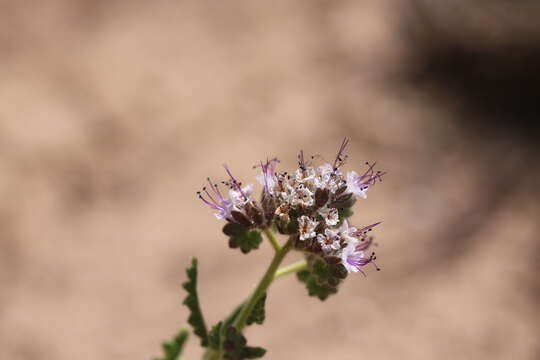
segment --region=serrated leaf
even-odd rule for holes
[[[259,358],[265,355],[266,350],[260,347],[253,347],[247,346],[247,341],[245,337],[233,327],[229,327],[225,333],[225,340],[223,346],[224,352],[224,358],[228,360],[235,360],[250,359]]]
[[[208,341],[209,347],[210,347],[217,350],[220,346],[221,342],[221,338],[222,320],[212,327],[212,328],[208,335]]]
[[[186,329],[182,329],[175,337],[175,338],[169,341],[163,343],[162,345],[164,356],[159,358],[154,358],[154,360],[179,360],[184,346],[190,332]]]
[[[308,291],[309,296],[316,296],[322,301],[326,300],[330,295],[337,293],[338,289],[337,288],[323,283],[323,284],[319,283],[315,277],[311,277],[306,284]]]
[[[346,276],[346,271],[341,264],[329,264],[322,259],[316,257],[308,258],[308,268],[297,273],[297,278],[306,285],[306,287],[310,296],[318,297],[321,300],[326,300],[329,296],[338,292],[338,287],[341,282]]]
[[[263,240],[260,232],[256,230],[245,230],[230,237],[229,242],[229,246],[232,248],[240,248],[242,253],[246,254],[253,250],[257,249]]]
[[[192,266],[186,270],[188,280],[182,285],[188,294],[183,303],[190,309],[190,314],[188,318],[188,322],[193,328],[194,333],[201,339],[201,346],[206,347],[208,344],[208,337],[207,328],[200,308],[197,291],[197,258],[192,258]]]
[[[244,348],[243,355],[243,359],[252,359],[259,358],[263,357],[266,353],[266,349],[265,349],[261,347],[253,347],[247,346]]]
[[[225,339],[225,333],[227,329],[231,327],[232,324],[236,319],[244,305],[244,302],[235,308],[229,315],[225,320],[221,321],[214,325],[209,333],[208,338],[210,347],[216,350],[220,350],[221,346]],[[265,315],[264,305],[266,296],[266,292],[263,297],[257,302],[252,313],[248,318],[247,324],[249,325],[254,322],[260,324],[264,321]]]
[[[222,230],[225,235],[229,236],[233,236],[241,233],[247,231],[248,228],[236,223],[229,223],[225,224]]]
[[[265,318],[265,305],[267,294],[265,293],[260,297],[255,304],[251,313],[248,317],[245,324],[250,325],[256,323],[260,325],[264,322]]]
[[[297,278],[302,282],[306,283],[311,275],[311,271],[306,269],[304,270],[300,270],[302,271],[297,272]]]

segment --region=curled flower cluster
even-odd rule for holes
[[[261,171],[257,178],[263,187],[260,201],[253,199],[253,185],[245,186],[234,177],[226,165],[225,168],[229,178],[221,184],[228,188],[228,197],[220,190],[218,185],[208,180],[209,185],[198,192],[200,198],[215,211],[216,218],[225,220],[229,223],[248,229],[258,229],[262,230],[275,227],[281,234],[292,235],[294,248],[305,252],[308,257],[314,256],[325,259],[328,264],[340,264],[349,272],[362,272],[364,265],[373,264],[378,269],[374,262],[376,254],[368,251],[374,240],[366,234],[381,222],[358,228],[350,225],[346,219],[352,215],[352,208],[358,198],[367,198],[367,191],[385,174],[374,170],[375,164],[366,163],[367,168],[361,176],[354,171],[344,172],[341,169],[348,157],[345,152],[349,139],[344,139],[333,162],[317,166],[313,165],[314,155],[306,162],[302,150],[298,156],[298,167],[293,173],[278,172],[276,168],[279,163],[277,157],[253,166]]]

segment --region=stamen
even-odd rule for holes
[[[210,178],[208,176],[207,180],[215,195],[222,201],[223,199],[223,197],[217,185],[212,183]]]
[[[305,166],[304,155],[303,150],[301,150],[298,156],[298,161],[299,159],[298,165],[299,163],[299,168],[303,171],[305,170]]]
[[[345,137],[343,140],[335,159],[333,166],[334,171],[338,171],[337,170],[344,162],[344,161],[347,157],[348,156],[344,154],[344,151],[349,141],[349,139]]]
[[[231,179],[232,183],[231,187],[238,191],[244,198],[247,202],[248,198],[241,188],[241,183],[238,182],[234,177],[226,164],[223,164],[224,167],[226,171]]]

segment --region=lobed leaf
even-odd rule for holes
[[[340,283],[348,274],[341,264],[330,264],[322,259],[317,257],[308,257],[308,268],[298,272],[297,277],[301,282],[305,284],[310,296],[318,297],[322,301],[326,300],[329,296],[338,292],[338,288]]]
[[[164,356],[159,358],[154,358],[154,360],[179,360],[184,346],[190,332],[186,329],[183,329],[171,340],[163,343],[162,345]]]
[[[228,360],[232,360],[253,359],[263,357],[267,351],[264,348],[247,346],[247,341],[245,337],[233,327],[229,327],[225,333],[225,340],[223,345],[224,353],[224,358]]]
[[[254,323],[261,325],[264,322],[265,318],[265,305],[267,294],[263,293],[260,298],[256,302],[252,311],[248,317],[246,321],[246,325],[250,325]]]
[[[183,302],[190,310],[190,314],[188,318],[188,322],[193,328],[194,333],[201,339],[201,346],[206,347],[208,344],[208,337],[207,328],[200,308],[197,291],[197,258],[192,258],[192,266],[186,270],[186,272],[189,280],[182,284],[183,288],[187,291],[188,295]]]
[[[256,230],[248,230],[244,228],[245,230],[237,233],[231,236],[229,240],[229,248],[240,248],[242,253],[246,254],[253,250],[258,249],[262,241],[262,236],[260,232]]]
[[[217,350],[220,348],[221,342],[221,331],[223,322],[221,321],[214,325],[208,335],[208,343],[209,347],[210,347]]]

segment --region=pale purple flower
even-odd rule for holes
[[[347,190],[350,192],[363,198],[368,198],[366,193],[370,186],[374,185],[377,179],[381,180],[381,178],[385,173],[378,171],[374,171],[374,167],[376,163],[371,164],[367,163],[368,168],[364,174],[360,176],[355,171],[351,171],[347,173]]]
[[[319,222],[314,220],[307,216],[304,215],[298,218],[300,239],[302,241],[315,237],[316,235],[315,229],[319,223]]]
[[[375,258],[376,260],[375,253],[371,253],[371,255],[369,255],[357,245],[350,243],[342,252],[341,257],[341,261],[343,265],[349,273],[361,272],[364,276],[366,274],[360,269],[370,263],[374,265],[377,270],[380,270],[374,262]]]
[[[358,240],[357,235],[357,228],[350,226],[349,222],[345,219],[339,228],[339,233],[340,231],[341,236],[347,243],[348,244],[357,244]]]
[[[230,187],[229,195],[233,203],[233,205],[239,208],[243,207],[245,204],[251,201],[250,197],[253,191],[253,185],[250,184],[246,186],[242,187],[242,183],[236,180],[227,166],[224,163],[224,167],[230,178],[230,180],[224,183]]]
[[[226,199],[222,194],[218,187],[218,185],[211,182],[210,178],[207,178],[208,182],[210,186],[211,192],[209,192],[207,188],[203,186],[203,191],[207,198],[203,197],[202,191],[197,192],[198,196],[202,201],[213,209],[217,211],[214,215],[217,219],[223,219],[230,218],[233,207],[233,203],[230,199]]]
[[[355,236],[359,236],[364,235],[378,225],[382,223],[381,222],[378,222],[371,224],[356,230],[354,234]]]
[[[229,189],[229,196],[234,206],[240,209],[248,202],[252,200],[250,198],[253,192],[253,186],[252,184],[249,184],[238,190]]]
[[[262,160],[259,165],[253,167],[261,167],[261,174],[256,176],[257,180],[264,186],[264,189],[267,193],[272,194],[274,193],[274,189],[277,183],[276,170],[276,165],[280,161],[276,158],[269,160],[267,159],[266,163],[262,163]]]

